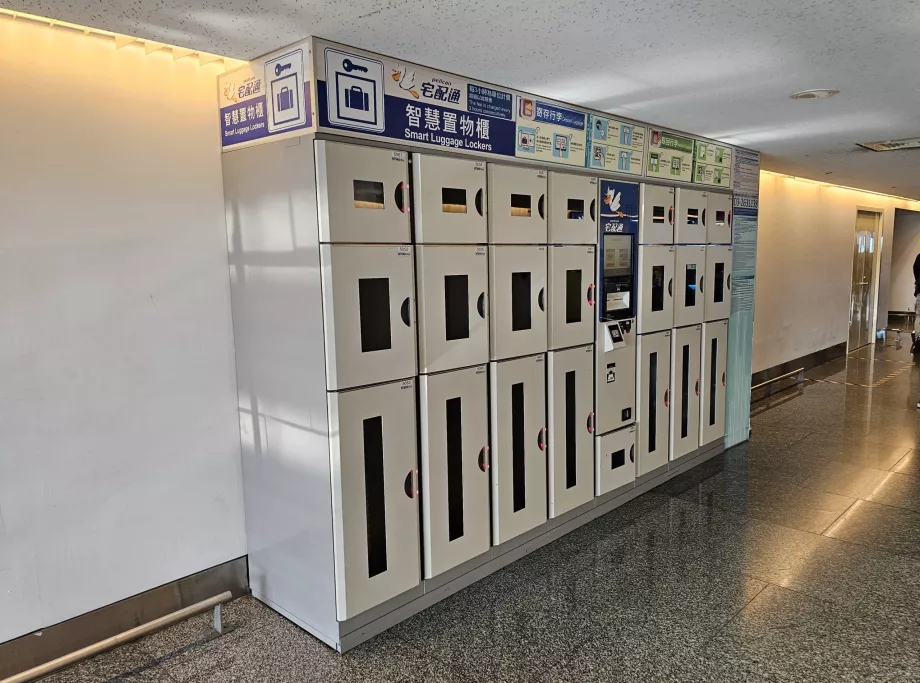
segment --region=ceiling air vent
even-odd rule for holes
[[[916,137],[897,140],[892,140],[876,142],[870,142],[856,143],[860,146],[873,151],[880,152],[920,148],[920,138]]]

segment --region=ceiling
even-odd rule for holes
[[[766,169],[824,181],[920,199],[920,150],[879,153],[857,149],[854,142],[920,136],[920,90],[915,85],[920,56],[920,4],[910,0],[778,0],[764,4],[745,0],[621,0],[615,4],[598,0],[417,0],[411,3],[376,0],[115,0],[0,0],[8,8],[176,45],[244,59],[256,57],[312,34],[488,81],[761,150]],[[813,88],[839,88],[842,94],[827,100],[789,101],[790,92]]]

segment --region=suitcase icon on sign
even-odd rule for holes
[[[344,102],[346,108],[354,109],[364,111],[370,111],[369,97],[368,93],[364,92],[361,87],[354,85],[344,91]]]
[[[277,111],[284,111],[294,108],[294,93],[289,87],[285,86],[280,89],[277,95]]]

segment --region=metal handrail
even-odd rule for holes
[[[232,599],[232,592],[226,591],[221,594],[179,610],[61,657],[0,681],[0,683],[27,683],[55,672],[96,655],[133,641],[213,608],[215,612],[214,619],[215,629],[221,633],[220,616],[220,606]]]
[[[765,388],[765,396],[771,395],[773,391],[772,385],[776,382],[790,377],[794,375],[798,375],[796,383],[801,385],[804,381],[804,368],[800,368],[776,377],[759,384],[751,387],[751,393],[762,388]]]

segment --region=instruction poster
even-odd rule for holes
[[[693,174],[694,139],[682,136],[657,129],[650,129],[649,137],[646,172],[647,177],[661,178],[674,181],[691,182]]]
[[[732,174],[732,151],[729,147],[711,142],[696,140],[695,143],[693,183],[732,188],[731,178]]]
[[[218,77],[222,148],[226,150],[267,137],[300,135],[312,129],[313,119],[310,78],[310,41],[277,51]]]
[[[515,153],[516,157],[583,167],[585,159],[587,119],[588,115],[584,112],[547,102],[539,99],[517,95],[517,121],[515,145]]]
[[[587,152],[586,167],[618,173],[634,175],[644,175],[645,145],[647,130],[644,126],[592,114],[589,118],[587,138]]]

